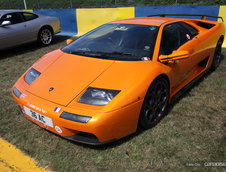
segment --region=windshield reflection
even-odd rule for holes
[[[156,26],[141,25],[125,24],[107,24],[97,28],[81,37],[62,49],[63,52],[73,54],[84,56],[114,60],[129,60],[127,61],[141,60],[145,57],[149,57],[151,60],[153,53],[154,47],[158,31],[158,27]]]

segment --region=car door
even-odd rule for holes
[[[194,45],[197,45],[199,41],[197,37],[198,31],[194,29],[189,30],[189,29],[184,26],[184,24],[187,26],[188,25],[184,23],[182,22],[176,22],[178,23],[173,23],[166,25],[163,29],[161,42],[160,49],[160,55],[169,55],[173,53],[173,51],[180,50],[185,50],[189,52],[190,53],[190,57],[189,58],[177,61],[174,63],[172,63],[165,64],[172,69],[171,70],[170,75],[172,83],[172,88],[175,89],[183,82],[187,79],[192,75],[193,75],[196,70],[196,65],[200,59],[200,54],[196,54],[200,52],[198,46],[195,47]]]
[[[27,35],[26,33],[27,40],[28,42],[31,41],[37,40],[38,33],[40,26],[41,28],[40,23],[38,19],[39,18],[38,15],[31,13],[26,12],[22,12],[21,14],[23,17],[25,22],[24,23],[26,31]]]
[[[27,32],[26,31],[26,26],[24,22],[24,20],[20,13],[16,13],[18,12],[14,13],[9,13],[2,16],[0,20],[0,24],[1,24],[5,21],[10,21],[10,24],[2,26],[0,26],[0,49],[2,49],[14,46],[19,45],[26,42],[27,38],[26,37]]]

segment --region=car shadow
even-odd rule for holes
[[[25,53],[37,50],[43,47],[45,47],[40,45],[36,42],[30,42],[32,43],[27,43],[22,45],[10,48],[5,50],[1,50],[0,53],[1,53],[0,60],[11,57],[16,55],[20,55]],[[48,46],[51,46],[57,44],[61,42],[65,42],[65,40],[71,38],[68,36],[55,36],[53,41],[51,45]]]

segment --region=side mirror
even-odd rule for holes
[[[71,39],[67,39],[66,42],[67,45],[73,42],[73,40]]]
[[[160,62],[166,62],[173,63],[177,60],[181,60],[189,58],[190,55],[188,51],[182,50],[178,50],[180,51],[173,51],[173,53],[169,55],[160,55],[159,58]]]
[[[10,24],[12,23],[10,21],[6,20],[2,22],[1,26],[11,25]]]

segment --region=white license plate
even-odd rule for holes
[[[53,127],[53,124],[52,119],[44,115],[40,114],[37,112],[30,109],[25,106],[24,107],[25,114],[26,114],[32,118],[42,123],[43,124],[47,125],[48,126]]]

